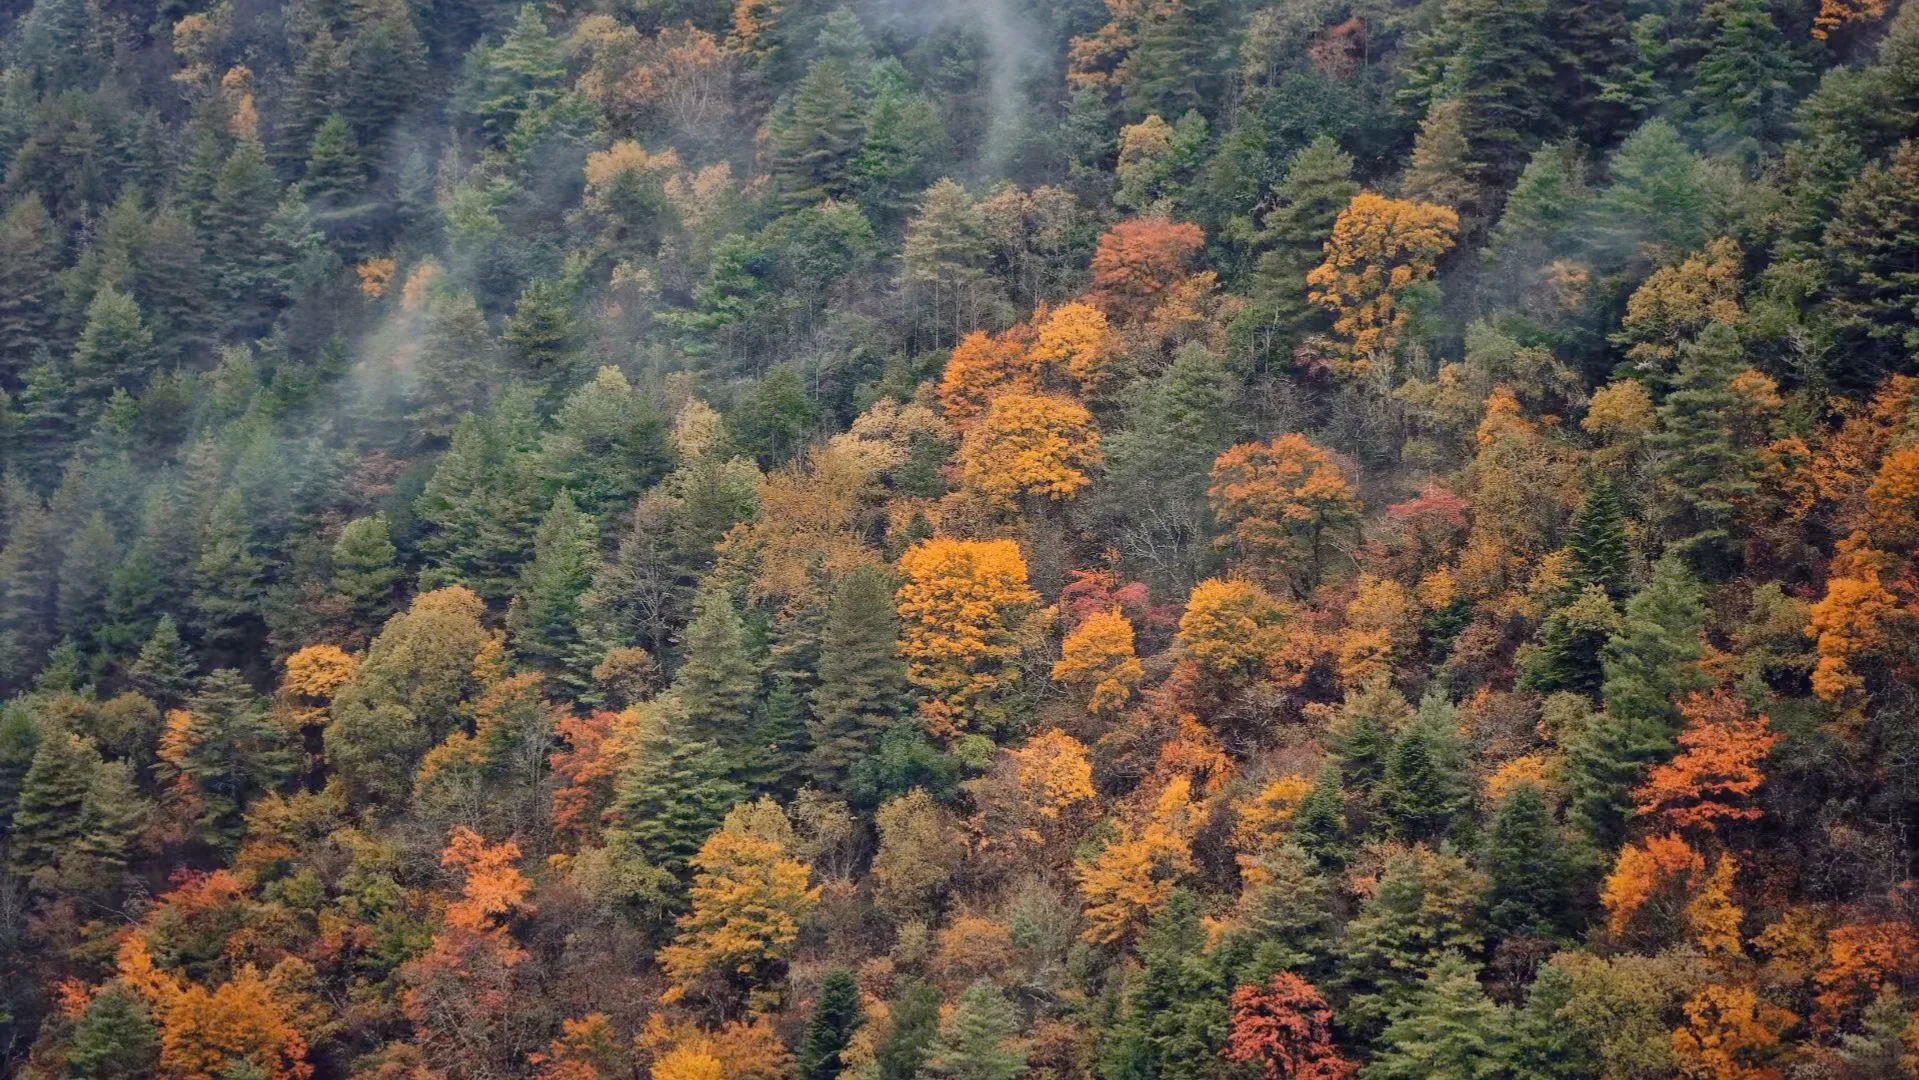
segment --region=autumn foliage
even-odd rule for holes
[[[1144,319],[1173,285],[1185,277],[1192,259],[1205,242],[1204,232],[1191,223],[1152,218],[1139,218],[1119,222],[1100,237],[1091,263],[1092,282],[1085,297],[1116,322],[1125,323]]]
[[[1363,372],[1376,362],[1373,357],[1389,353],[1397,346],[1408,315],[1396,302],[1409,287],[1429,279],[1434,271],[1437,258],[1452,248],[1459,221],[1456,212],[1449,207],[1392,199],[1370,193],[1360,193],[1340,212],[1325,248],[1325,260],[1306,276],[1312,302],[1331,311],[1346,371]]]
[[[1347,1080],[1357,1074],[1359,1065],[1341,1055],[1334,1044],[1332,1025],[1333,1012],[1317,989],[1291,972],[1280,972],[1263,984],[1241,986],[1230,995],[1231,1031],[1221,1056],[1231,1062],[1261,1067],[1265,1080]]]

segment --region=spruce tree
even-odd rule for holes
[[[1669,541],[1668,552],[1683,557],[1697,575],[1712,581],[1724,580],[1740,567],[1743,538],[1738,527],[1739,505],[1756,490],[1757,456],[1736,441],[1733,422],[1743,404],[1731,381],[1744,367],[1744,355],[1735,328],[1714,323],[1683,349],[1673,385],[1657,409],[1658,427],[1650,442],[1659,453],[1655,471],[1656,521]]]
[[[512,314],[505,323],[501,338],[512,374],[532,384],[553,392],[563,388],[571,381],[578,358],[578,331],[573,311],[571,290],[560,280],[544,278],[533,282],[521,293]]]
[[[1603,697],[1608,713],[1654,718],[1673,728],[1678,724],[1677,704],[1685,694],[1705,689],[1709,683],[1697,664],[1701,654],[1700,632],[1706,620],[1698,585],[1679,560],[1669,555],[1655,564],[1652,582],[1627,603],[1622,630],[1609,641],[1601,658],[1604,672]]]
[[[552,428],[541,440],[539,469],[543,482],[569,488],[583,512],[602,517],[627,505],[666,471],[671,456],[665,425],[650,395],[634,388],[617,368],[606,366],[568,396],[555,415]]]
[[[52,630],[56,623],[56,605],[60,548],[51,515],[34,500],[16,515],[5,547],[0,549],[0,678],[18,684],[36,669],[52,641]]]
[[[154,343],[135,300],[107,285],[96,292],[86,312],[85,324],[69,362],[67,391],[74,407],[74,423],[89,428],[116,388],[137,391],[145,382],[154,359]]]
[[[1541,626],[1537,646],[1521,655],[1521,683],[1524,688],[1544,693],[1568,691],[1590,696],[1598,693],[1604,678],[1600,652],[1622,625],[1618,610],[1599,585],[1586,585],[1581,593],[1566,604],[1553,610]]]
[[[1635,101],[1622,100],[1618,88],[1630,81],[1635,49],[1624,0],[1567,0],[1550,6],[1548,13],[1555,77],[1555,97],[1571,131],[1586,147],[1609,148],[1636,116]]]
[[[938,1034],[941,995],[935,987],[916,979],[907,981],[888,1004],[890,1023],[887,1034],[874,1050],[874,1063],[879,1080],[916,1080]]]
[[[264,331],[275,300],[269,279],[268,231],[280,199],[279,186],[266,162],[258,140],[242,139],[220,168],[202,222],[203,246],[210,264],[214,293],[223,315],[222,325],[230,334],[251,335]]]
[[[1555,825],[1544,796],[1534,784],[1520,784],[1500,804],[1487,829],[1480,862],[1488,882],[1486,907],[1488,923],[1503,934],[1554,937],[1572,931],[1577,870],[1569,846]]]
[[[1330,135],[1320,134],[1289,161],[1284,178],[1273,189],[1272,202],[1255,242],[1265,249],[1259,257],[1253,283],[1253,302],[1241,322],[1264,337],[1290,341],[1315,309],[1307,303],[1306,275],[1324,259],[1323,249],[1338,215],[1361,189],[1354,179],[1354,161]]]
[[[521,4],[514,23],[498,46],[476,48],[467,58],[463,96],[470,111],[479,118],[482,131],[495,146],[505,147],[507,137],[523,116],[548,109],[565,89],[566,65],[560,41],[549,34],[537,5]]]
[[[1143,9],[1130,56],[1131,78],[1123,90],[1127,108],[1135,118],[1151,114],[1174,118],[1195,110],[1205,114],[1217,110],[1221,99],[1223,75],[1230,51],[1223,46],[1228,37],[1228,7],[1220,0],[1177,0]]]
[[[1677,130],[1664,120],[1652,120],[1630,135],[1607,163],[1609,185],[1596,197],[1589,220],[1594,225],[1593,248],[1599,269],[1616,269],[1639,257],[1647,245],[1672,253],[1694,250],[1707,240],[1708,196],[1698,172],[1697,159],[1685,145]]]
[[[1349,1031],[1373,1033],[1390,1017],[1397,1014],[1420,991],[1417,976],[1446,954],[1480,946],[1483,930],[1478,906],[1483,881],[1455,854],[1418,847],[1389,857],[1376,889],[1347,927],[1341,943],[1340,979],[1351,996],[1341,1018]]]
[[[8,386],[17,385],[31,362],[36,349],[48,342],[53,330],[55,277],[58,267],[59,245],[55,227],[38,195],[29,192],[15,201],[0,222],[0,377]]]
[[[425,331],[419,354],[418,379],[411,397],[416,404],[411,417],[421,438],[439,443],[450,438],[461,415],[483,411],[489,387],[497,375],[495,346],[484,315],[470,292],[463,291],[449,295],[432,295],[425,309]]]
[[[1902,364],[1919,345],[1919,278],[1910,267],[1909,253],[1919,247],[1919,146],[1908,140],[1900,144],[1885,163],[1868,166],[1842,196],[1836,214],[1826,225],[1822,248],[1831,310],[1856,358],[1844,367],[1842,378],[1862,387]],[[1914,45],[1914,69],[1919,72],[1919,45]],[[1919,107],[1919,87],[1915,87],[1915,107]]]
[[[794,92],[791,103],[776,117],[773,129],[773,174],[779,190],[780,207],[790,211],[812,206],[826,199],[842,197],[854,189],[856,157],[862,144],[861,109],[847,83],[846,72],[838,61],[823,59],[812,63]]]
[[[121,1080],[154,1075],[159,1051],[159,1036],[144,1003],[134,992],[111,984],[90,999],[72,1031],[66,1062],[67,1074],[77,1080]]]
[[[608,845],[631,850],[655,868],[679,874],[707,836],[716,829],[727,812],[748,794],[743,786],[730,779],[731,761],[710,743],[693,738],[683,708],[671,692],[648,704],[636,741],[636,751],[616,780],[609,816]]]
[[[859,987],[851,971],[836,967],[824,976],[795,1059],[795,1080],[836,1080],[844,1066],[842,1053],[863,1021]]]
[[[1378,791],[1381,814],[1396,836],[1409,841],[1436,841],[1445,837],[1468,804],[1469,790],[1464,774],[1463,748],[1458,745],[1456,716],[1450,703],[1436,693],[1423,702],[1418,717],[1394,740],[1386,756]]]
[[[120,887],[133,844],[141,831],[150,807],[136,785],[130,761],[107,762],[95,768],[83,806],[78,833],[72,846],[59,861],[64,885],[72,888],[113,892]]]
[[[752,716],[761,685],[761,667],[749,650],[744,623],[731,598],[720,588],[708,586],[694,598],[692,618],[679,639],[683,659],[673,681],[673,691],[683,708],[691,737],[725,748],[744,746],[745,729]]]
[[[258,697],[236,669],[222,668],[201,679],[185,706],[189,720],[183,732],[184,754],[169,764],[190,782],[198,798],[200,838],[218,850],[232,851],[244,831],[244,812],[254,798],[272,791],[294,774],[299,760],[286,732],[277,727],[268,715],[265,701]]]
[[[906,697],[905,666],[898,653],[900,626],[893,599],[893,586],[888,574],[879,567],[863,566],[847,574],[837,583],[829,603],[821,643],[817,686],[812,693],[811,750],[807,771],[828,790],[842,789],[853,767],[872,752],[884,730],[899,713]]]
[[[341,530],[331,550],[331,590],[351,604],[354,622],[370,633],[393,613],[396,585],[403,573],[395,563],[397,551],[391,540],[387,518],[383,513],[349,521]]]
[[[533,556],[521,570],[518,586],[508,612],[507,625],[516,652],[530,664],[555,675],[563,671],[566,660],[575,657],[575,647],[580,639],[581,614],[580,596],[590,586],[598,549],[598,528],[593,519],[579,512],[569,492],[563,489],[553,501],[533,538]],[[587,672],[573,671],[571,681],[585,685]]]
[[[355,142],[364,147],[382,147],[395,124],[411,111],[429,84],[427,47],[414,20],[414,6],[401,0],[360,0],[356,3],[350,36],[345,40],[344,81],[339,107],[350,124]],[[338,69],[338,61],[328,56],[309,77],[317,80]],[[323,94],[305,107],[307,115],[319,114],[327,100]]]
[[[1415,713],[1384,674],[1370,679],[1360,690],[1348,691],[1332,728],[1332,754],[1338,764],[1341,782],[1345,787],[1370,800],[1385,774],[1387,760],[1397,736],[1414,719]]]
[[[40,869],[53,866],[74,847],[84,828],[83,811],[101,760],[91,742],[76,734],[56,729],[45,732],[22,783],[11,821],[9,840],[9,866],[14,873],[25,877]]]
[[[192,684],[196,665],[190,652],[182,640],[172,616],[163,614],[128,672],[133,684],[164,709],[182,702]]]
[[[200,533],[193,573],[192,623],[202,641],[212,649],[239,650],[259,626],[268,564],[257,548],[245,501],[237,487],[220,496]]]
[[[1600,477],[1590,485],[1570,523],[1567,547],[1573,562],[1566,591],[1574,596],[1589,586],[1598,586],[1612,602],[1624,601],[1630,592],[1630,544],[1622,502],[1617,488],[1611,480]]]
[[[1012,1080],[1026,1070],[1025,1056],[1009,1044],[1021,1027],[1019,1015],[997,987],[983,979],[962,992],[933,1045],[924,1067],[928,1075],[945,1080]]]
[[[57,589],[57,626],[61,633],[85,640],[107,623],[107,597],[112,573],[119,560],[118,544],[104,512],[96,511],[86,518],[70,538],[60,568]]]
[[[1339,766],[1329,764],[1321,769],[1311,790],[1301,804],[1293,819],[1293,840],[1323,867],[1342,866],[1349,851],[1346,836],[1347,825]]]
[[[1431,1080],[1435,1078],[1478,1078],[1505,1075],[1510,1048],[1511,1010],[1491,1002],[1479,982],[1474,965],[1459,953],[1449,952],[1439,957],[1380,1038],[1378,1053],[1365,1072],[1369,1080]]]
[[[1796,83],[1804,74],[1800,60],[1779,28],[1765,0],[1719,0],[1706,6],[1703,15],[1711,38],[1695,68],[1691,95],[1708,138],[1721,145],[1748,148],[1755,152],[1777,144],[1790,134],[1792,111],[1796,98]]]

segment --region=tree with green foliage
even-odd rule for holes
[[[417,380],[411,396],[415,404],[411,417],[423,439],[437,441],[449,439],[460,416],[484,411],[492,386],[499,376],[496,348],[485,318],[470,292],[429,295],[424,312],[424,335],[419,351]]]
[[[799,1080],[836,1080],[844,1066],[842,1054],[864,1019],[859,988],[852,972],[842,967],[827,972],[823,979],[795,1057],[795,1077]]]
[[[85,324],[72,354],[68,368],[72,415],[80,426],[90,426],[116,388],[136,392],[147,380],[154,358],[154,341],[134,300],[108,285],[96,292],[86,311]]]
[[[15,200],[0,223],[0,376],[9,385],[17,384],[31,362],[36,350],[50,341],[56,308],[53,302],[59,258],[59,241],[53,223],[38,196],[30,192]]]
[[[1486,831],[1479,863],[1487,879],[1487,923],[1506,935],[1557,937],[1568,933],[1575,928],[1577,872],[1573,850],[1557,829],[1543,793],[1533,784],[1519,784],[1499,804]]]
[[[96,772],[103,766],[99,754],[90,741],[72,732],[54,729],[41,736],[30,767],[22,780],[9,831],[8,855],[10,871],[23,877],[53,866],[74,847],[84,828],[83,813]]]
[[[214,296],[222,314],[221,325],[228,333],[241,337],[263,333],[281,294],[274,282],[269,232],[281,199],[280,185],[266,162],[263,149],[256,139],[242,139],[219,170],[199,224],[210,267]]]
[[[506,625],[516,652],[526,662],[575,685],[586,685],[591,665],[580,671],[581,613],[580,598],[591,583],[600,538],[595,520],[579,512],[569,491],[561,489],[534,535],[532,557],[521,569],[519,583],[507,613]]]
[[[924,1074],[942,1080],[1013,1080],[1026,1071],[1026,1056],[1012,1042],[1022,1026],[1018,1012],[995,985],[982,979],[961,993],[949,1016],[944,1021],[923,1065]]]
[[[1671,255],[1696,249],[1707,239],[1708,196],[1698,171],[1698,160],[1672,125],[1663,120],[1649,121],[1628,137],[1607,162],[1608,185],[1600,191],[1591,208],[1594,253],[1603,269],[1618,268],[1641,256],[1646,245]]]
[[[1293,823],[1293,839],[1324,868],[1342,866],[1349,852],[1344,794],[1341,783],[1341,768],[1335,764],[1329,764],[1320,770],[1313,787],[1296,812]]]
[[[607,832],[609,846],[633,851],[649,865],[673,873],[681,873],[707,836],[715,830],[730,808],[746,797],[746,789],[731,778],[734,763],[712,743],[695,739],[683,706],[671,691],[644,706],[631,761],[616,779]]]
[[[1130,78],[1123,89],[1126,108],[1135,119],[1150,114],[1173,118],[1194,110],[1204,115],[1217,113],[1222,95],[1222,84],[1230,53],[1226,47],[1229,7],[1220,0],[1179,0],[1143,9],[1130,56]]]
[[[916,1080],[939,1034],[940,996],[936,987],[917,979],[907,981],[888,1004],[890,1023],[887,1033],[874,1050],[874,1064],[880,1080]]]
[[[849,86],[846,69],[836,60],[825,58],[813,62],[793,93],[792,101],[772,119],[773,172],[782,208],[792,211],[846,195],[855,189],[856,169],[863,139],[861,107]]]
[[[1745,402],[1731,383],[1744,367],[1744,353],[1735,328],[1715,322],[1682,349],[1671,387],[1656,410],[1658,425],[1650,441],[1658,456],[1654,471],[1655,520],[1668,541],[1667,554],[1682,557],[1697,575],[1709,581],[1723,581],[1739,570],[1744,538],[1739,526],[1740,506],[1757,488],[1758,455],[1738,442],[1735,423]]]
[[[853,768],[872,753],[885,730],[899,714],[906,697],[905,666],[898,653],[899,621],[893,602],[894,585],[888,573],[880,567],[862,566],[845,575],[834,587],[821,637],[817,685],[811,695],[809,774],[831,791],[843,788]]]
[[[1570,522],[1567,548],[1573,559],[1565,591],[1574,596],[1589,586],[1597,586],[1612,601],[1623,602],[1631,592],[1631,542],[1627,529],[1624,508],[1617,485],[1603,476],[1589,486]]]
[[[1306,301],[1306,275],[1324,259],[1323,246],[1331,235],[1335,221],[1361,187],[1354,179],[1354,161],[1331,135],[1321,134],[1290,159],[1283,179],[1273,188],[1271,209],[1267,211],[1254,242],[1261,248],[1252,287],[1253,302],[1239,322],[1262,339],[1290,339],[1317,309]],[[1273,347],[1263,340],[1262,347]]]
[[[674,676],[673,691],[682,708],[689,733],[696,739],[724,748],[742,748],[744,730],[759,697],[762,680],[761,664],[753,655],[739,611],[724,589],[710,586],[694,597],[692,617],[679,642],[684,659]]]
[[[572,290],[561,279],[541,278],[529,284],[519,297],[513,312],[503,327],[501,339],[510,373],[551,393],[556,393],[571,382],[578,361],[579,333],[573,309]]]
[[[1147,1076],[1198,1078],[1225,1046],[1232,1022],[1226,1000],[1229,988],[1207,954],[1207,936],[1195,895],[1179,889],[1149,923],[1139,945],[1141,968],[1126,981],[1123,1012],[1104,1034],[1096,1053],[1095,1075],[1106,1077]]]
[[[145,1004],[133,991],[111,985],[91,998],[74,1026],[66,1063],[68,1075],[79,1080],[126,1080],[154,1075],[161,1041]]]
[[[740,450],[756,457],[762,466],[769,468],[792,457],[818,429],[820,413],[796,369],[782,365],[766,373],[728,417],[728,428]]]
[[[238,488],[230,488],[216,501],[199,534],[193,576],[192,623],[205,647],[216,650],[238,650],[259,627],[268,566],[264,557],[259,551],[244,495]]]
[[[1465,754],[1457,736],[1458,720],[1452,705],[1440,694],[1432,694],[1422,703],[1416,718],[1394,739],[1385,758],[1377,793],[1381,814],[1394,835],[1408,841],[1436,841],[1445,837],[1469,805],[1470,790],[1465,771]]]
[[[94,770],[83,806],[77,835],[71,847],[60,856],[59,865],[64,888],[114,894],[120,887],[135,845],[146,821],[151,806],[136,786],[132,763],[124,760],[102,763]]]
[[[333,84],[339,90],[340,108],[350,124],[355,141],[362,147],[381,146],[394,126],[409,113],[429,86],[428,48],[415,21],[415,8],[402,0],[360,0],[355,4],[344,44],[344,79]],[[320,69],[322,79],[333,69],[330,65]],[[306,108],[308,115],[319,112],[316,105]],[[441,19],[441,10],[435,7],[433,19]]]
[[[119,545],[103,511],[95,511],[86,518],[70,538],[61,563],[57,587],[57,625],[60,632],[79,640],[88,638],[107,623],[107,600],[111,575],[120,558]]]
[[[1836,214],[1826,223],[1821,252],[1826,272],[1825,296],[1854,357],[1846,366],[1847,380],[1862,385],[1884,371],[1896,369],[1919,345],[1919,275],[1914,272],[1907,256],[1919,242],[1919,147],[1909,140],[1900,144],[1883,164],[1868,165],[1840,198]]]
[[[183,701],[193,682],[197,664],[182,638],[172,616],[163,614],[128,671],[130,679],[143,693],[162,707],[171,707]]]
[[[1459,953],[1450,951],[1440,955],[1380,1037],[1378,1053],[1361,1075],[1367,1080],[1479,1080],[1506,1075],[1512,1011],[1489,1000],[1478,980],[1475,966]]]
[[[499,45],[477,45],[465,58],[460,99],[466,111],[478,119],[481,131],[493,146],[502,147],[522,117],[550,108],[563,92],[566,79],[565,59],[560,40],[549,34],[538,5],[523,3]]]
[[[343,526],[331,549],[331,590],[350,604],[354,623],[365,628],[378,627],[393,612],[396,586],[402,575],[385,513],[353,519]]]
[[[202,678],[184,706],[186,722],[175,734],[174,748],[162,754],[162,774],[183,776],[194,792],[200,838],[218,851],[231,852],[238,844],[245,829],[245,811],[253,799],[275,790],[296,772],[299,758],[288,737],[269,717],[265,700],[257,696],[237,670],[223,667]]]
[[[594,378],[572,392],[557,411],[551,428],[541,439],[538,470],[544,483],[569,489],[583,512],[598,516],[624,507],[665,473],[671,457],[664,422],[650,395],[632,386],[616,367],[602,367]]]
[[[1331,749],[1343,786],[1372,804],[1376,802],[1376,790],[1385,775],[1387,762],[1397,738],[1414,720],[1415,712],[1385,674],[1381,674],[1369,680],[1357,690],[1349,690],[1333,723]]]
[[[1791,133],[1792,110],[1797,98],[1796,83],[1805,77],[1802,63],[1776,22],[1765,0],[1716,0],[1703,8],[1705,28],[1710,37],[1696,66],[1690,94],[1701,125],[1712,143],[1754,151],[1777,145]]]
[[[497,600],[510,596],[543,509],[539,485],[527,482],[528,473],[538,464],[538,421],[532,394],[517,386],[503,393],[484,417],[467,414],[458,421],[450,444],[414,505],[415,513],[433,528],[420,543],[435,584],[448,581],[465,583],[486,599]]]
[[[5,546],[0,548],[0,678],[17,685],[36,669],[52,641],[56,617],[60,547],[52,517],[35,497],[14,515]]]
[[[1622,627],[1620,611],[1599,585],[1589,584],[1569,602],[1552,610],[1540,627],[1537,644],[1520,656],[1522,687],[1544,693],[1568,691],[1590,696],[1599,693],[1604,677],[1600,656],[1605,645]]]
[[[1390,857],[1375,891],[1346,928],[1340,947],[1339,980],[1350,996],[1342,1017],[1350,1031],[1374,1033],[1418,996],[1421,976],[1446,954],[1477,948],[1481,940],[1484,881],[1459,855],[1416,847]]]

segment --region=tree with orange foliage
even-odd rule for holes
[[[1096,812],[1097,802],[1086,746],[1055,727],[1032,737],[1023,747],[1001,751],[988,775],[965,785],[978,810],[973,825],[982,838],[982,846],[995,849],[1005,856],[1036,855],[1041,863],[1075,840]]]
[[[553,1039],[546,1051],[529,1055],[528,1062],[538,1068],[533,1080],[612,1080],[625,1074],[621,1040],[616,1037],[609,1016],[597,1012],[578,1019],[567,1018],[561,1022],[561,1035]]]
[[[1020,626],[1040,598],[1028,585],[1026,564],[1015,541],[1008,540],[972,541],[936,538],[916,543],[899,558],[901,584],[894,597],[903,626],[899,652],[907,662],[908,679],[926,695],[919,708],[928,730],[945,737],[995,727],[1004,713],[999,698],[1020,676],[1013,662],[1021,652]]]
[[[248,1067],[269,1080],[308,1080],[313,1068],[305,1061],[307,1046],[252,965],[246,965],[230,980],[210,992],[197,984],[175,989],[161,1003],[158,1017],[161,1037],[160,1073],[167,1080],[223,1080]]]
[[[1830,571],[1824,596],[1810,607],[1807,633],[1814,638],[1817,660],[1812,675],[1812,689],[1824,701],[1839,703],[1855,699],[1866,690],[1866,672],[1891,648],[1897,623],[1910,621],[1897,599],[1883,584],[1881,575],[1893,560],[1869,547],[1860,533],[1841,541]]]
[[[1351,529],[1357,524],[1360,504],[1333,456],[1296,433],[1287,433],[1268,442],[1239,444],[1219,456],[1213,466],[1208,494],[1216,514],[1232,531],[1216,543],[1234,547],[1255,561],[1289,574],[1302,591],[1318,579],[1328,533]]]
[[[1074,301],[1035,317],[1034,341],[1027,353],[1028,362],[1039,370],[1068,380],[1083,393],[1092,393],[1113,377],[1119,344],[1104,312],[1091,304]]]
[[[783,960],[820,898],[821,888],[809,886],[810,869],[792,856],[794,837],[787,815],[769,798],[741,804],[730,811],[720,829],[708,838],[691,861],[695,872],[689,895],[692,909],[678,920],[679,932],[673,943],[659,950],[658,960],[672,983],[662,1000],[679,1001],[690,993],[754,988],[764,983],[773,965]]]
[[[1825,961],[1813,977],[1816,1009],[1813,1022],[1822,1030],[1832,1030],[1856,1009],[1868,1003],[1889,982],[1919,973],[1919,937],[1903,922],[1881,921],[1837,926],[1828,931]]]
[[[1063,641],[1061,659],[1054,664],[1051,674],[1054,681],[1087,692],[1087,711],[1096,715],[1114,713],[1124,707],[1145,673],[1136,653],[1134,628],[1130,621],[1118,608],[1086,617]]]
[[[967,424],[983,415],[994,396],[1003,393],[1033,394],[1040,390],[1037,374],[1027,357],[1026,343],[1022,334],[1012,331],[997,335],[974,330],[960,340],[949,354],[937,391],[942,412],[953,424]]]
[[[1281,971],[1262,984],[1241,986],[1233,991],[1229,1003],[1232,1011],[1230,1036],[1220,1056],[1230,1062],[1260,1066],[1264,1080],[1348,1080],[1356,1074],[1359,1066],[1339,1053],[1333,1042],[1332,1010],[1318,990],[1296,974]]]
[[[1686,725],[1677,738],[1682,751],[1668,763],[1655,766],[1648,772],[1646,782],[1633,792],[1636,814],[1657,819],[1664,827],[1681,830],[1694,829],[1711,834],[1724,822],[1756,820],[1762,813],[1757,807],[1741,804],[1765,781],[1760,766],[1779,739],[1769,731],[1767,717],[1750,713],[1742,700],[1722,689],[1708,694],[1691,693],[1679,706]]]
[[[687,1020],[669,1020],[661,1012],[653,1012],[633,1043],[650,1061],[649,1080],[784,1080],[792,1074],[792,1059],[767,1015],[755,1016],[750,1022],[730,1021],[711,1032]]]
[[[1678,885],[1683,893],[1683,884],[1705,873],[1705,861],[1698,851],[1679,836],[1660,833],[1624,847],[1602,888],[1601,899],[1608,916],[1608,930],[1616,936],[1623,935],[1636,918],[1657,899],[1663,900],[1655,914],[1661,923],[1676,922],[1681,912],[1666,899]]]
[[[1344,362],[1340,370],[1350,374],[1365,373],[1377,357],[1395,349],[1407,315],[1397,305],[1398,298],[1409,288],[1432,277],[1438,257],[1452,248],[1458,227],[1458,214],[1450,207],[1393,199],[1362,191],[1340,213],[1325,247],[1326,261],[1308,273],[1309,301],[1331,310]]]
[[[1714,984],[1707,984],[1685,1003],[1685,1025],[1672,1033],[1671,1045],[1682,1075],[1690,1080],[1777,1080],[1781,1073],[1765,1064],[1779,1045],[1781,1033],[1797,1021],[1795,1014],[1762,1001],[1751,987]]]
[[[1201,822],[1192,799],[1191,781],[1183,774],[1166,783],[1139,822],[1120,822],[1117,836],[1078,868],[1079,889],[1085,904],[1082,939],[1098,945],[1131,940],[1172,897],[1179,881],[1194,871],[1190,844]]]
[[[981,420],[966,432],[958,454],[963,483],[996,505],[1011,510],[1022,497],[1043,497],[1057,503],[1091,483],[1087,472],[1100,464],[1099,435],[1087,410],[1072,399],[1057,395],[1004,393],[993,398]]]
[[[1823,0],[1814,19],[1811,35],[1814,39],[1825,40],[1835,31],[1855,23],[1871,22],[1883,17],[1886,9],[1885,0]]]
[[[1120,222],[1099,237],[1091,264],[1092,280],[1085,298],[1119,323],[1135,322],[1149,315],[1167,291],[1184,278],[1195,254],[1204,246],[1205,236],[1199,227],[1187,222],[1174,223],[1161,218],[1137,218]]]
[[[548,764],[556,781],[552,807],[552,826],[555,836],[586,842],[598,836],[599,815],[611,801],[619,745],[613,734],[620,714],[596,710],[586,716],[562,715],[555,724],[555,732],[564,744],[550,753]]]

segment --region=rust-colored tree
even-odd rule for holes
[[[1291,972],[1279,972],[1263,984],[1240,986],[1230,995],[1231,1031],[1220,1056],[1229,1062],[1259,1066],[1265,1080],[1348,1080],[1358,1072],[1357,1064],[1341,1055],[1334,1043],[1332,1027],[1333,1011],[1316,988]]]
[[[1186,222],[1174,223],[1161,218],[1139,218],[1119,222],[1099,238],[1091,264],[1092,280],[1085,297],[1116,322],[1127,323],[1146,318],[1174,285],[1185,278],[1194,255],[1203,247],[1206,238],[1198,226]]]

